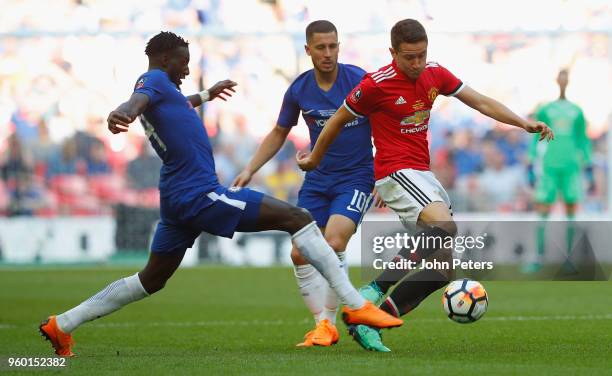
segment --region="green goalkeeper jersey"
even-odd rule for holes
[[[529,160],[533,163],[541,163],[541,167],[545,170],[554,169],[578,170],[581,166],[591,164],[591,144],[586,132],[586,123],[582,110],[575,104],[564,99],[560,99],[549,103],[539,108],[536,113],[536,119],[548,125],[554,131],[554,140],[550,142],[538,142],[539,134],[535,134],[529,149]]]

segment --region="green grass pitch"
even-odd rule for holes
[[[75,332],[77,358],[68,360],[66,369],[20,369],[7,367],[7,357],[46,357],[52,354],[50,345],[37,334],[37,324],[49,314],[61,312],[77,304],[114,280],[134,272],[135,268],[92,267],[88,268],[58,268],[0,269],[0,371],[21,374],[43,373],[96,375],[101,374],[165,375],[170,374],[224,375],[243,374],[343,374],[350,375],[369,374],[525,375],[592,375],[612,374],[612,282],[483,282],[490,296],[489,312],[478,322],[468,325],[457,324],[445,318],[441,305],[441,291],[437,292],[406,317],[404,327],[385,332],[384,339],[393,352],[385,354],[364,351],[346,335],[344,324],[340,323],[341,341],[331,348],[294,348],[311,325],[311,319],[298,294],[291,268],[247,268],[203,267],[179,270],[161,292],[102,319],[84,325]],[[354,277],[356,285],[363,282]],[[353,277],[359,274],[355,268]]]

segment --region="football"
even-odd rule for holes
[[[448,317],[452,320],[459,323],[471,323],[476,321],[484,315],[488,307],[488,296],[484,288],[479,282],[468,279],[462,279],[451,282],[444,291],[442,299],[443,307]]]

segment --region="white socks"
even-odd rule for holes
[[[327,281],[323,277],[312,265],[308,264],[304,265],[294,265],[294,272],[297,282],[299,290],[306,305],[314,317],[316,323],[322,320],[321,315],[323,313],[325,300],[327,291],[329,289]]]
[[[317,271],[319,271],[327,281],[342,303],[353,309],[361,308],[365,303],[364,299],[352,285],[342,265],[335,253],[325,240],[315,222],[312,222],[294,234],[292,238],[294,243],[301,253]]]
[[[300,292],[305,303],[312,314],[316,322],[327,319],[335,326],[338,309],[338,299],[336,294],[323,277],[311,264],[305,265],[294,265],[294,272]],[[348,275],[348,266],[345,261],[345,252],[336,252],[338,259],[342,262],[345,273]]]
[[[79,326],[84,323],[107,315],[117,310],[130,303],[140,300],[149,295],[145,290],[137,274],[115,281],[96,294],[72,309],[62,314],[58,315],[56,319],[59,327],[64,333],[70,333]]]
[[[326,293],[324,307],[323,311],[320,317],[321,320],[326,319],[335,325],[338,308],[339,304],[337,296],[333,289],[326,283]],[[348,276],[348,265],[345,259],[345,252],[337,252],[336,254],[342,265],[344,273]]]

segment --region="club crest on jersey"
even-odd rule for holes
[[[137,83],[135,87],[135,90],[139,89],[143,87],[145,82],[145,78],[141,78]]]
[[[436,87],[432,87],[429,91],[428,93],[428,97],[431,102],[434,102],[439,93],[438,89]]]
[[[359,87],[357,90],[352,93],[350,97],[351,101],[355,103],[358,102],[361,97],[361,90]]]

